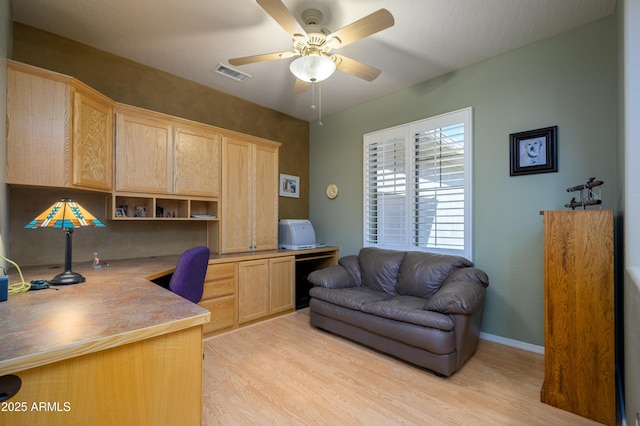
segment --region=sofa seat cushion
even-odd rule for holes
[[[373,290],[366,287],[356,287],[336,289],[332,289],[321,287],[312,287],[309,292],[310,296],[326,301],[333,304],[356,310],[361,310],[364,305],[385,300],[391,298],[392,296],[382,292]]]
[[[421,298],[410,296],[396,296],[390,299],[368,303],[363,305],[361,310],[367,313],[395,320],[427,327],[436,328],[442,330],[449,331],[454,328],[454,323],[452,319],[442,313],[430,311],[423,309],[427,301]]]
[[[472,262],[462,257],[456,256],[424,252],[411,251],[406,253],[399,271],[397,287],[397,293],[401,295],[407,295],[425,298],[429,298],[437,292],[451,273],[460,268],[472,266]]]
[[[436,355],[443,355],[455,352],[455,332],[417,325],[394,320],[343,307],[315,298],[310,299],[310,308],[313,313],[325,316],[399,342],[418,348],[424,349]],[[367,345],[367,338],[363,336],[363,340],[355,339]]]

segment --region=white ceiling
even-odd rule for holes
[[[310,122],[317,120],[318,112],[311,109],[311,91],[301,94],[292,93],[295,79],[288,69],[291,58],[235,67],[253,77],[240,83],[211,71],[219,64],[227,65],[230,58],[291,50],[291,39],[279,25],[253,0],[12,0],[13,20],[50,32],[179,76]],[[371,83],[338,71],[322,84],[322,115],[328,115],[505,52],[572,29],[614,13],[616,0],[282,0],[299,22],[302,11],[308,8],[318,9],[324,14],[323,25],[335,31],[381,8],[387,8],[395,18],[394,26],[343,48],[336,52],[381,69],[383,73]]]

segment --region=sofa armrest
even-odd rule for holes
[[[481,308],[484,302],[486,289],[483,284],[471,281],[454,281],[444,284],[429,300],[423,309],[439,312],[445,314],[473,314]]]
[[[314,271],[307,277],[308,281],[317,286],[336,289],[341,288],[356,287],[357,284],[352,274],[344,267],[340,265],[337,265]]]
[[[473,267],[464,267],[456,270],[452,273],[447,278],[443,284],[445,284],[456,281],[460,281],[475,282],[482,284],[486,288],[489,284],[489,279],[487,274],[483,271],[477,268]]]

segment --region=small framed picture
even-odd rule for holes
[[[299,198],[300,195],[299,190],[300,192],[299,186],[300,180],[299,176],[295,176],[284,174],[280,174],[279,195],[284,197],[288,197]]]
[[[554,126],[545,128],[510,134],[510,175],[514,176],[539,173],[558,172],[557,159],[557,126]]]
[[[116,213],[116,217],[125,217],[125,213],[124,208],[116,208],[115,213]]]

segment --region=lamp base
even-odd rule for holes
[[[69,270],[57,275],[49,281],[50,284],[55,285],[64,285],[75,284],[85,282],[85,278],[78,273]]]

